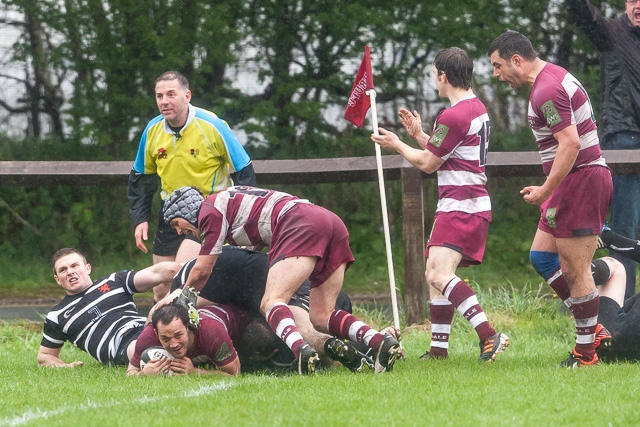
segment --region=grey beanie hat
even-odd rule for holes
[[[164,202],[164,219],[168,224],[175,218],[183,218],[193,225],[197,227],[199,210],[204,198],[200,191],[194,187],[185,186],[173,191]]]

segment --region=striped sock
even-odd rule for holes
[[[336,309],[331,315],[328,322],[328,328],[329,334],[341,339],[347,339],[363,343],[367,345],[371,348],[376,348],[383,341],[383,336],[377,331],[358,319],[358,318],[346,311]]]
[[[299,349],[304,340],[296,327],[293,314],[287,305],[283,303],[274,303],[268,310],[265,317],[272,330],[283,340],[292,351],[298,360],[300,353]]]
[[[565,305],[569,305],[568,300],[570,296],[570,292],[565,278],[560,268],[556,269],[551,276],[545,279],[549,285],[554,291],[558,297],[562,300]]]
[[[445,299],[435,299],[429,302],[430,308],[431,334],[431,346],[429,353],[435,356],[439,356],[446,357],[448,354],[449,342],[449,338],[451,330],[451,325],[455,310],[451,302]]]
[[[444,287],[443,294],[460,313],[469,321],[476,331],[481,341],[492,336],[496,333],[493,327],[489,324],[488,320],[477,299],[477,297],[471,287],[459,278],[455,277]]]
[[[574,298],[572,297],[567,300],[570,301],[570,308],[574,317],[576,329],[576,352],[584,356],[587,360],[591,360],[595,353],[595,343],[594,345],[596,327],[598,322],[599,300],[598,292],[597,291],[585,296]]]

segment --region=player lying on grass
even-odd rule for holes
[[[43,337],[37,359],[40,366],[72,367],[82,365],[80,361],[67,363],[58,357],[65,341],[70,341],[102,363],[112,365],[127,365],[134,351],[135,342],[148,319],[138,314],[132,297],[132,293],[145,291],[160,283],[170,281],[181,265],[171,262],[161,263],[140,271],[117,272],[95,282],[90,279],[91,266],[80,252],[66,247],[52,256],[54,278],[69,294],[48,313],[45,323]],[[216,269],[229,285],[247,285],[242,287],[225,286],[225,282],[211,281],[203,290],[203,294],[213,299],[220,297],[220,302],[224,302],[224,295],[234,302],[250,296],[241,292],[257,288],[253,283],[258,279],[258,287],[264,289],[264,275],[255,275],[251,271],[259,270],[260,261],[266,255],[230,247],[224,249]],[[352,370],[362,369],[362,363],[372,363],[368,358],[363,360],[350,344],[347,352],[352,363],[343,358],[343,362]],[[350,300],[345,294],[341,299],[344,309],[351,311]],[[256,348],[270,347],[255,334]],[[334,348],[344,351],[345,345],[337,344]],[[294,297],[298,301],[304,301],[304,295]]]
[[[640,292],[625,301],[624,299],[626,288],[626,272],[622,263],[611,257],[605,257],[593,262],[594,277],[600,296],[600,304],[598,316],[599,322],[604,326],[596,333],[597,351],[599,359],[604,362],[625,361],[640,361]]]
[[[236,375],[242,372],[271,369],[281,367],[286,372],[295,369],[293,354],[287,348],[279,345],[280,340],[271,330],[262,316],[251,316],[244,310],[232,304],[218,304],[208,306],[195,311],[195,294],[184,291],[172,303],[158,307],[152,314],[152,324],[147,325],[137,340],[135,350],[127,371],[127,375],[195,374],[201,375],[218,373],[230,375]],[[372,367],[371,358],[357,351],[355,343],[346,343],[346,347],[359,359],[351,361],[361,368],[364,363]],[[213,369],[203,368],[202,364],[211,364]],[[157,352],[161,345],[165,352]],[[391,331],[396,337],[398,331]],[[274,363],[275,359],[279,359],[279,364]]]
[[[178,271],[181,265],[174,262],[162,262],[139,271],[122,271],[113,273],[104,278],[94,281],[90,279],[91,266],[80,252],[71,248],[64,248],[56,252],[52,257],[54,279],[67,292],[65,298],[48,312],[44,324],[43,335],[37,358],[39,366],[70,367],[83,365],[81,361],[65,362],[59,356],[64,343],[68,341],[89,354],[103,364],[116,365],[126,365],[133,353],[135,341],[142,330],[147,319],[138,313],[133,298],[134,293],[146,291],[161,283],[169,281]]]
[[[640,241],[635,239],[628,238],[612,231],[609,227],[604,226],[598,240],[598,249],[606,248],[614,251],[624,256],[637,262],[640,262]]]
[[[247,311],[253,319],[264,318],[260,313],[260,303],[264,294],[269,268],[268,254],[228,245],[223,247],[218,261],[198,297],[195,307],[199,308],[213,304],[232,304]],[[309,306],[310,284],[307,279],[293,295],[288,305],[294,316],[299,330],[306,341],[315,348],[326,366],[331,364],[329,359],[340,362],[352,371],[361,371],[364,365],[373,363],[371,357],[364,357],[363,352],[372,355],[369,347],[353,341],[343,341],[314,329],[309,317]],[[241,354],[250,360],[254,359],[264,361],[266,348],[270,348],[272,361],[278,368],[294,363],[295,357],[287,345],[279,339],[266,323],[255,320],[252,329],[253,338],[247,337],[247,342],[256,341],[256,348],[262,349],[252,356],[250,352]],[[184,287],[196,261],[192,260],[184,265],[174,278],[171,287],[171,292]],[[345,292],[341,290],[336,301],[336,308],[352,313],[351,301]]]
[[[213,305],[198,310],[195,318],[189,312],[188,308],[178,302],[172,302],[156,309],[152,315],[152,324],[146,326],[137,340],[135,350],[127,370],[127,375],[153,375],[173,373],[180,374],[197,373],[201,375],[217,373],[236,376],[241,370],[241,364],[234,343],[239,341],[250,319],[246,312],[232,305]],[[160,345],[170,354],[171,358],[165,357],[150,360],[142,367],[141,358],[143,351]],[[192,359],[209,361],[215,369],[207,369],[194,366]]]

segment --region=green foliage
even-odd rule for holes
[[[527,34],[544,58],[564,62],[589,90],[595,109],[599,111],[597,55],[592,45],[568,21],[562,3],[513,0],[502,2],[483,0],[427,4],[417,0],[404,0],[391,3],[374,0],[307,2],[272,1],[176,2],[106,0],[69,1],[12,1],[0,0],[0,9],[17,17],[13,29],[22,35],[1,62],[28,71],[23,85],[28,93],[16,99],[16,112],[28,122],[24,136],[15,141],[0,135],[0,160],[133,160],[141,130],[158,113],[153,98],[153,81],[166,69],[178,69],[190,79],[194,104],[211,109],[249,136],[247,149],[253,159],[287,159],[373,155],[369,129],[357,129],[340,118],[365,44],[371,45],[380,124],[396,130],[399,125],[395,113],[400,106],[414,107],[424,114],[425,126],[442,104],[429,84],[431,59],[440,48],[456,45],[465,48],[482,65],[491,39],[509,27]],[[2,276],[0,287],[15,287],[15,283],[38,283],[47,277],[46,259],[61,246],[77,246],[95,261],[107,262],[109,268],[150,263],[151,258],[134,247],[127,211],[126,188],[22,188],[0,187],[0,196],[12,210],[0,207],[0,264],[10,267]],[[378,192],[374,183],[290,186],[283,189],[337,211],[347,224],[357,261],[347,274],[347,289],[385,290],[388,280]],[[520,201],[519,189],[533,180],[493,178],[488,182],[494,210],[484,264],[462,272],[484,286],[537,279],[528,264],[528,250],[538,217],[537,210]],[[534,141],[525,125],[526,91],[515,95],[507,85],[496,83],[485,64],[477,67],[474,87],[486,104],[493,122],[490,151],[534,150]],[[397,181],[387,186],[396,277],[402,277],[401,190]],[[33,126],[45,118],[64,122],[64,129],[45,139]],[[427,226],[435,208],[433,183],[424,183],[428,193]],[[598,5],[618,7],[616,3],[595,1]],[[25,112],[38,105],[35,116]]]
[[[530,283],[526,283],[517,287],[510,283],[508,287],[500,286],[495,289],[489,288],[481,291],[476,282],[473,286],[476,292],[481,295],[480,302],[484,310],[498,311],[507,316],[524,320],[531,320],[538,316],[544,317],[551,320],[558,318],[561,302],[553,294],[549,287],[541,283],[536,288],[532,287]]]
[[[300,4],[282,0],[267,2],[236,0],[213,4],[202,0],[183,2],[68,0],[63,9],[54,1],[0,3],[2,8],[25,18],[34,27],[30,33],[17,20],[14,29],[25,32],[8,57],[8,63],[45,75],[51,82],[41,89],[42,82],[25,82],[33,91],[18,102],[20,113],[26,115],[28,102],[47,104],[41,113],[66,125],[52,133],[75,147],[91,143],[115,161],[134,157],[137,139],[148,120],[158,113],[152,98],[154,78],[167,69],[177,69],[190,78],[194,104],[211,109],[248,134],[249,144],[260,146],[253,154],[266,158],[306,158],[356,155],[352,143],[357,131],[336,116],[343,109],[365,44],[370,44],[382,124],[401,104],[433,110],[442,102],[434,97],[429,72],[432,56],[441,48],[457,45],[468,50],[474,58],[483,59],[490,39],[510,27],[527,34],[545,57],[554,58],[559,38],[565,43],[571,58],[558,58],[581,69],[585,63],[593,65],[593,49],[578,37],[575,51],[571,50],[572,36],[564,22],[564,8],[548,0],[536,3],[520,0],[501,2],[482,0],[429,4],[416,0],[389,3],[375,0],[339,1]],[[496,129],[511,128],[514,95],[505,85],[492,85]],[[32,47],[44,37],[52,41],[37,51]],[[37,138],[44,134],[31,129]],[[488,73],[478,80],[488,80]]]

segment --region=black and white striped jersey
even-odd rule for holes
[[[123,337],[130,331],[135,330],[141,331],[147,318],[138,314],[132,295],[137,292],[133,281],[136,271],[124,271],[114,273],[93,283],[87,290],[75,295],[68,295],[47,314],[45,321],[41,346],[49,348],[61,348],[65,341],[69,341],[102,363],[107,364],[113,362]]]

